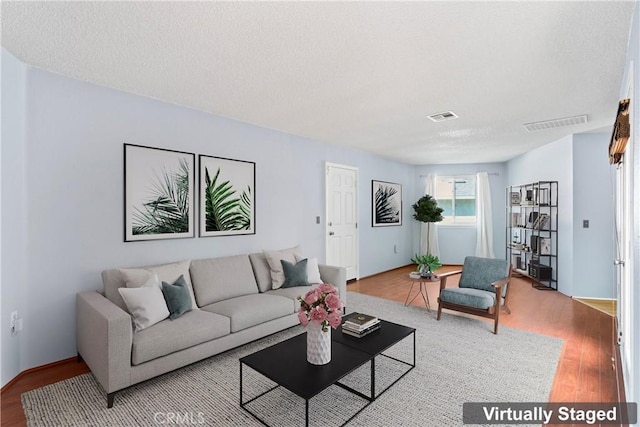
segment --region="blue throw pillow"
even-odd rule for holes
[[[303,259],[294,265],[294,264],[285,260],[281,260],[282,265],[285,278],[282,288],[285,288],[299,286],[308,286],[311,284],[308,282],[307,269],[307,259]]]
[[[162,292],[168,307],[170,314],[169,318],[173,320],[178,318],[187,312],[192,310],[192,303],[190,294],[185,280],[183,274],[172,284],[162,281]]]

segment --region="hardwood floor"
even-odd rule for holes
[[[613,318],[597,310],[555,291],[542,291],[532,288],[529,281],[521,278],[514,278],[511,283],[511,314],[501,314],[500,324],[537,333],[562,338],[565,343],[556,373],[549,400],[555,402],[608,402],[619,401],[616,373],[612,368],[613,342]],[[21,393],[84,373],[89,371],[84,363],[78,363],[73,359],[25,374],[3,390],[1,397],[2,427],[26,425],[20,399]],[[411,283],[404,278],[411,271],[411,267],[404,267],[353,282],[348,285],[348,290],[401,302],[405,302]],[[435,316],[437,307],[438,283],[429,283],[427,287],[432,311],[430,315]],[[461,267],[445,266],[437,272],[451,271]],[[411,305],[424,306],[423,300],[418,296]],[[448,280],[448,286],[457,286],[457,278],[453,277]],[[473,317],[479,321],[491,320]],[[414,285],[413,293],[417,291]]]
[[[610,402],[619,401],[616,374],[612,367],[613,345],[614,334],[613,317],[555,291],[535,290],[528,279],[514,277],[511,282],[510,301],[511,314],[502,313],[500,317],[500,325],[516,328],[563,339],[565,343],[549,398],[552,402]],[[401,302],[405,302],[411,283],[405,278],[413,267],[405,267],[353,282],[348,285],[348,290]],[[431,283],[427,285],[430,304],[432,309],[431,315],[436,316],[439,283]],[[458,276],[448,278],[447,287],[457,286]],[[460,269],[460,266],[444,266],[437,273]],[[419,296],[411,304],[424,307],[424,303]],[[469,316],[481,321],[492,322],[491,319]],[[412,297],[417,291],[414,285]],[[465,315],[456,311],[455,315]]]

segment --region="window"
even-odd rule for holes
[[[436,179],[436,186],[435,197],[440,208],[444,210],[442,214],[444,219],[440,224],[472,225],[476,225],[476,185],[474,176],[438,176]]]

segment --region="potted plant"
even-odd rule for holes
[[[429,241],[430,223],[435,222],[439,222],[443,220],[442,214],[443,210],[442,208],[438,207],[437,202],[432,196],[426,194],[419,199],[412,207],[414,210],[413,218],[421,222],[427,223],[427,240],[426,255],[430,254]]]
[[[417,271],[420,273],[421,277],[430,278],[434,276],[432,271],[436,270],[442,266],[437,256],[428,254],[424,255],[416,255],[410,260],[417,265]]]

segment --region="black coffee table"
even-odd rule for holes
[[[342,333],[340,328],[332,331],[332,358],[330,363],[318,366],[308,363],[306,359],[306,334],[304,333],[244,357],[240,359],[240,406],[265,425],[269,425],[259,415],[251,411],[246,405],[278,388],[283,387],[305,400],[305,426],[309,426],[309,400],[330,386],[337,385],[364,399],[367,403],[342,425],[345,425],[415,367],[415,329],[381,320],[381,328],[362,338],[356,338]],[[375,386],[375,360],[377,356],[387,357],[408,366],[407,370],[388,386],[376,395]],[[247,401],[243,402],[243,368],[244,364],[277,384],[273,387]],[[344,377],[367,362],[371,364],[370,375],[371,393],[367,395],[339,382]],[[413,359],[411,363],[383,354],[386,350],[408,337],[413,334]]]

